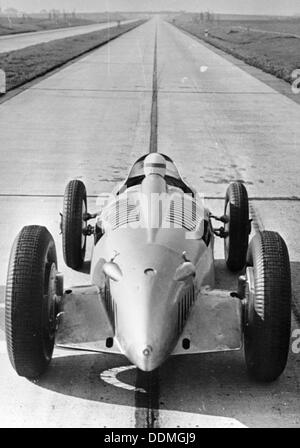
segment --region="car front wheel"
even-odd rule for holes
[[[7,347],[10,360],[13,367],[20,376],[31,378],[39,377],[47,368],[51,360],[54,347],[57,309],[56,284],[57,262],[55,244],[51,235],[45,227],[35,226],[24,227],[17,237],[12,248],[9,264],[6,290],[5,309],[5,320]]]
[[[289,348],[291,321],[291,277],[289,257],[285,242],[278,233],[263,231],[255,235],[250,244],[247,258],[246,281],[246,298],[244,344],[245,356],[248,371],[253,378],[262,381],[272,381],[278,378],[286,366]]]

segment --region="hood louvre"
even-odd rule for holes
[[[132,201],[128,198],[126,199],[121,199],[116,201],[107,207],[104,212],[102,216],[102,220],[113,230],[115,230],[119,228],[127,225],[131,223],[140,221],[140,212],[137,205],[136,201]]]
[[[198,207],[194,199],[186,195],[180,197],[171,198],[169,210],[165,218],[165,221],[171,224],[176,228],[183,228],[188,231],[195,231],[200,220],[203,215],[203,211]]]
[[[155,224],[155,228],[160,227],[174,229],[184,229],[188,231],[195,231],[199,223],[204,217],[204,213],[203,208],[199,206],[194,198],[187,195],[181,195],[177,194],[169,197],[165,203],[163,199],[156,202],[154,200],[154,207],[151,211],[153,217],[159,217],[152,220]],[[126,226],[131,223],[140,223],[148,227],[149,216],[143,216],[144,210],[148,210],[147,204],[142,204],[134,195],[124,198],[120,198],[109,205],[102,211],[102,220],[104,225],[114,230]]]

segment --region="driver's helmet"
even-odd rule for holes
[[[152,153],[147,156],[144,161],[144,170],[145,176],[150,176],[148,175],[154,174],[159,175],[163,177],[166,175],[166,161],[164,157],[160,154],[156,153]]]

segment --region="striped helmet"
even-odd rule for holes
[[[161,176],[164,177],[166,173],[166,162],[165,158],[161,155],[157,153],[153,153],[149,155],[148,155],[144,161],[144,170],[145,176],[147,176],[151,174],[156,174]]]

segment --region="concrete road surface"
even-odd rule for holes
[[[116,26],[118,22],[106,22],[106,23],[87,25],[65,28],[26,33],[15,34],[11,35],[0,36],[0,53],[12,51],[21,49],[26,47],[73,36],[81,35],[89,33]],[[123,24],[129,23],[135,20],[129,20],[120,22]]]
[[[57,241],[59,264],[66,277],[66,285],[88,283],[87,275],[74,273],[63,265],[58,230],[63,191],[68,180],[75,177],[83,179],[91,196],[89,202],[91,211],[95,208],[98,194],[110,190],[124,177],[129,166],[135,159],[149,150],[155,36],[157,32],[158,130],[158,150],[173,157],[183,175],[208,197],[208,205],[217,213],[222,213],[224,195],[229,181],[239,178],[245,181],[251,197],[251,210],[255,229],[266,228],[279,231],[286,240],[290,252],[293,276],[294,308],[299,310],[300,292],[300,247],[297,236],[300,222],[298,145],[300,141],[299,118],[299,105],[279,94],[208,48],[170,25],[153,20],[117,39],[10,100],[0,105],[0,205],[1,251],[0,278],[3,291],[10,246],[17,232],[24,225],[33,223],[47,225]],[[170,358],[160,369],[150,399],[146,399],[135,369],[124,369],[129,363],[123,356],[57,351],[48,373],[36,383],[17,377],[10,365],[5,351],[2,294],[0,306],[0,364],[0,426],[70,427],[138,427],[149,426],[149,405],[152,417],[151,425],[158,427],[240,427],[245,426],[300,427],[300,355],[291,351],[287,369],[279,381],[269,385],[255,383],[247,377],[242,352]],[[217,285],[235,289],[236,276],[229,274],[224,265],[222,242],[216,242]],[[293,315],[293,333],[300,326]]]

